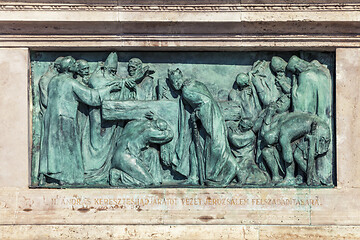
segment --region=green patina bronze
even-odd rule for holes
[[[300,187],[334,186],[335,172],[333,123],[333,84],[334,54],[316,52],[113,52],[33,52],[31,73],[33,138],[31,179],[33,187],[114,187],[118,188],[133,187]]]

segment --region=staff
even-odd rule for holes
[[[204,179],[203,172],[204,174],[203,168],[204,170],[202,155],[200,149],[200,139],[199,132],[197,127],[196,118],[196,109],[191,115],[191,119],[193,126],[193,133],[195,141],[195,145],[196,155],[198,160],[199,178],[200,185],[204,185]]]

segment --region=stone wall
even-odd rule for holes
[[[58,3],[54,1],[1,1],[0,7],[0,92],[0,239],[69,239],[78,238],[171,239],[360,239],[360,169],[358,144],[360,132],[358,110],[359,104],[360,38],[360,6],[356,1],[339,4],[326,1],[309,2],[299,1],[274,1],[263,3],[258,1],[150,1],[86,1],[69,0]],[[29,175],[31,140],[31,103],[29,77],[29,51],[92,51],[125,50],[182,51],[188,50],[239,51],[282,51],[299,50],[336,51],[335,95],[337,184],[335,188],[314,188],[198,189],[29,189]]]

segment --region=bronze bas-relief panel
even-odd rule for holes
[[[32,186],[49,188],[98,187],[106,188],[219,187],[318,187],[335,185],[334,137],[333,108],[334,54],[318,52],[109,52],[33,52],[31,58],[33,108]]]

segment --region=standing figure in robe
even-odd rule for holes
[[[330,84],[331,80],[329,70],[316,60],[309,62],[303,60],[296,56],[292,56],[287,65],[287,69],[291,71],[294,75],[293,79],[292,96],[292,106],[294,112],[305,112],[315,114],[322,118],[324,121],[329,122],[331,109],[331,101],[328,99],[331,94]]]
[[[141,100],[156,100],[157,96],[156,95],[156,89],[155,82],[152,76],[147,75],[143,77],[136,79],[136,84],[134,88],[135,90],[135,95],[132,99]],[[128,63],[128,73],[130,77],[134,77],[140,74],[140,76],[143,69],[143,62],[138,58],[131,58]],[[152,73],[154,72],[153,70]]]
[[[114,121],[104,120],[101,115],[101,107],[90,107],[89,112],[89,123],[84,130],[82,141],[82,152],[85,164],[86,182],[93,184],[106,184],[109,180],[109,175],[111,159],[114,154],[116,142],[120,135],[125,122],[121,121]],[[95,89],[101,88],[112,82],[118,82],[121,86],[121,91],[110,93],[104,97],[104,100],[133,100],[135,97],[136,91],[135,93],[136,80],[145,76],[148,69],[147,68],[143,68],[133,76],[125,79],[120,78],[117,74],[118,58],[116,52],[111,52],[107,58],[104,64],[100,64],[91,76],[89,80],[89,87]]]
[[[58,57],[54,62],[54,63],[49,66],[49,68],[45,74],[41,77],[39,81],[40,101],[40,116],[42,117],[44,114],[47,107],[48,97],[48,86],[51,79],[59,74],[59,69],[61,61],[64,57]]]
[[[59,67],[60,73],[57,77],[52,78],[48,86],[48,96],[47,109],[44,116],[44,129],[40,152],[40,184],[44,184],[49,178],[54,182],[60,184],[82,184],[84,181],[84,168],[81,153],[81,148],[80,137],[77,126],[77,114],[79,102],[94,106],[100,106],[104,96],[112,91],[120,89],[119,83],[109,84],[102,89],[94,90],[83,85],[74,79],[70,70],[75,63],[75,59],[69,56],[62,59]]]
[[[90,69],[89,65],[87,61],[82,59],[80,59],[76,61],[74,68],[74,79],[75,79],[79,82],[85,86],[88,86],[88,82],[90,77],[90,74],[89,69]],[[83,103],[79,103],[77,119],[78,123],[78,127],[80,135],[82,136],[85,127],[88,123],[89,111],[89,106]]]
[[[192,150],[192,155],[196,154],[196,158],[191,158],[190,167],[190,176],[194,178],[194,176],[202,177],[203,176],[207,185],[218,186],[228,186],[236,176],[241,183],[240,170],[235,158],[232,154],[228,140],[228,135],[226,125],[219,106],[206,86],[202,83],[197,81],[184,78],[182,72],[178,68],[168,73],[170,83],[175,90],[181,91],[182,104],[189,105],[193,112],[191,114],[193,135],[191,142],[186,141],[184,137],[179,137],[178,144],[176,148],[176,155],[179,159],[177,161],[182,162],[181,158],[184,151],[191,151],[191,146],[193,143],[196,151]],[[196,134],[200,134],[204,135],[205,140],[203,146],[203,150],[199,151],[201,147],[196,138]],[[198,132],[194,131],[197,120],[201,123],[201,128]],[[179,129],[180,134],[184,133],[183,129]],[[202,164],[204,167],[203,172],[200,171]],[[188,129],[188,126],[181,126]]]
[[[47,71],[43,74],[39,80],[38,86],[39,92],[39,116],[38,121],[33,121],[33,129],[40,128],[40,132],[33,130],[33,135],[34,139],[33,144],[33,149],[41,148],[40,147],[44,134],[43,132],[44,130],[44,123],[43,118],[47,107],[48,97],[48,86],[51,79],[59,74],[59,69],[60,63],[63,57],[59,57],[52,63],[51,63]],[[36,183],[39,183],[39,154],[41,153],[35,151],[33,154],[32,167],[34,170],[32,173],[32,178],[35,178]],[[33,91],[36,89],[34,86]],[[35,103],[34,105],[34,106],[36,110]],[[34,95],[35,97],[35,92]]]
[[[228,97],[229,100],[237,103],[238,107],[233,110],[238,111],[239,117],[239,121],[227,121],[228,131],[229,131],[228,138],[234,155],[241,169],[246,169],[247,174],[244,184],[259,185],[266,184],[268,180],[267,174],[258,167],[255,162],[256,136],[260,127],[258,123],[259,115],[262,109],[254,86],[253,85],[248,74],[244,73],[237,74],[235,85],[236,88],[231,90]]]

